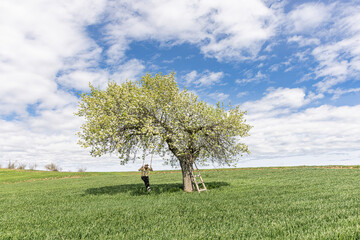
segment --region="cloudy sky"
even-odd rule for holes
[[[103,88],[110,79],[121,83],[127,79],[136,80],[146,73],[168,73],[174,70],[180,87],[187,87],[212,105],[218,100],[238,105],[247,112],[248,123],[254,126],[249,137],[244,140],[249,146],[252,154],[240,160],[237,167],[308,165],[360,164],[360,1],[339,1],[216,0],[64,0],[60,1],[42,0],[2,0],[0,4],[0,163],[4,168],[9,161],[28,164],[37,164],[39,170],[52,161],[66,171],[74,171],[83,166],[89,171],[116,171],[135,170],[140,163],[120,166],[116,155],[97,158],[90,157],[88,150],[78,147],[76,133],[83,121],[72,114],[77,110],[78,97],[76,93],[88,91],[88,82]],[[171,166],[163,166],[159,157],[153,157],[155,169],[169,169]]]

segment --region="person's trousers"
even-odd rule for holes
[[[142,176],[141,178],[144,182],[145,183],[145,187],[148,188],[149,186],[149,177],[147,176]]]

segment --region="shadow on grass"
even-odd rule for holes
[[[98,188],[90,188],[85,191],[85,195],[112,195],[120,193],[128,193],[133,196],[138,195],[144,195],[148,194],[145,188],[144,184],[126,184],[110,186],[106,186]],[[177,192],[182,192],[182,184],[172,183],[167,184],[151,184],[151,190],[152,188],[151,194],[157,194]],[[208,190],[229,186],[230,184],[226,182],[209,182],[205,183]]]

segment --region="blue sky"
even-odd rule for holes
[[[76,134],[83,120],[72,115],[77,110],[78,93],[88,91],[88,83],[104,88],[109,80],[120,82],[138,79],[147,72],[154,74],[175,71],[178,83],[199,95],[201,99],[213,104],[217,101],[231,102],[248,111],[247,120],[253,127],[250,137],[242,140],[249,145],[252,154],[240,160],[237,167],[302,165],[359,164],[360,160],[360,57],[360,6],[359,1],[280,1],[274,0],[234,1],[206,0],[195,1],[151,0],[127,1],[99,0],[57,1],[36,0],[32,1],[7,1],[2,3],[0,10],[0,163],[4,168],[9,160],[30,165],[36,163],[41,170],[46,163],[54,162],[65,170],[75,171],[82,166],[91,171],[117,171],[134,170],[139,163],[121,166],[115,155],[92,159],[86,150],[78,147]],[[155,157],[154,168],[166,169],[171,167],[162,165],[161,157]]]

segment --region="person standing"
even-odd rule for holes
[[[141,179],[144,181],[146,189],[150,192],[151,191],[149,181],[149,177],[150,171],[153,171],[152,167],[147,164],[144,165],[146,166],[142,166],[138,171],[141,171]]]

